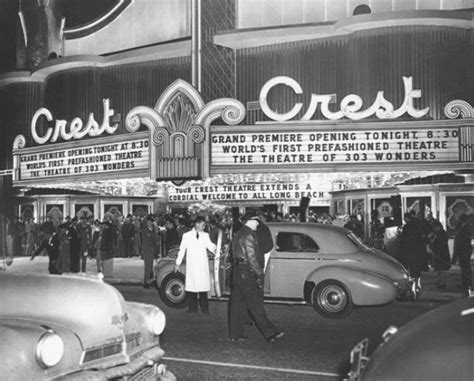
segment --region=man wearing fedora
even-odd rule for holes
[[[262,292],[264,272],[263,265],[259,263],[259,252],[258,241],[256,233],[259,222],[255,213],[251,212],[242,217],[244,225],[233,238],[232,243],[233,267],[233,286],[230,300],[229,319],[229,333],[231,341],[238,341],[245,340],[244,331],[244,327],[248,317],[247,312],[249,312],[259,330],[268,342],[272,342],[276,339],[280,338],[284,335],[284,331],[278,331],[267,316],[263,304]]]

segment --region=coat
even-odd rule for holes
[[[451,266],[450,261],[450,256],[448,244],[448,239],[447,232],[443,229],[433,233],[430,236],[430,246],[432,250],[433,254],[433,267],[435,271],[449,270]]]
[[[417,221],[409,221],[403,228],[400,237],[400,245],[398,258],[402,264],[410,270],[415,272],[420,271],[428,271],[428,256],[426,250],[426,242],[423,236],[423,232],[420,225]]]
[[[209,264],[207,250],[215,253],[216,247],[211,241],[208,233],[204,232],[199,232],[199,238],[197,238],[197,231],[193,229],[183,234],[178,255],[176,261],[176,265],[181,265],[185,255],[186,257],[186,267],[185,290],[191,292],[206,292],[210,291],[210,281]]]

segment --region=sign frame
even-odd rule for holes
[[[402,130],[458,129],[465,128],[469,130],[468,134],[459,133],[459,161],[435,161],[417,162],[395,161],[388,162],[384,161],[368,163],[333,163],[329,162],[307,163],[295,163],[289,164],[279,163],[257,164],[235,164],[217,165],[213,163],[213,157],[212,147],[210,147],[210,176],[229,173],[247,173],[251,172],[262,173],[267,172],[272,167],[278,166],[278,172],[285,173],[304,173],[313,171],[320,172],[383,171],[398,171],[402,165],[405,171],[426,171],[435,166],[437,170],[465,171],[474,169],[474,118],[464,118],[460,119],[440,120],[366,121],[362,122],[346,121],[331,122],[321,121],[301,122],[301,121],[277,123],[273,122],[242,126],[211,126],[210,133],[210,141],[212,142],[213,136],[222,134],[235,135],[252,133],[253,134],[303,133],[334,132],[349,132],[381,130],[385,131],[396,130]],[[462,157],[461,150],[466,150],[464,161]]]
[[[150,177],[150,162],[152,149],[148,131],[137,132],[113,135],[90,139],[76,140],[72,141],[31,147],[25,148],[21,148],[21,144],[17,144],[13,150],[14,164],[14,170],[13,185],[35,186],[40,181],[58,183],[64,183],[82,181],[120,179],[143,177]],[[118,144],[131,142],[135,140],[148,140],[148,156],[146,169],[135,169],[105,172],[91,173],[74,175],[74,174],[59,176],[32,178],[25,180],[21,180],[20,170],[21,166],[20,157],[23,155],[31,155],[63,150],[82,148],[104,144]]]

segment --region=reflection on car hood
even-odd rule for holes
[[[473,343],[474,311],[474,297],[462,299],[433,310],[411,321],[400,329],[389,341],[377,349],[371,357],[362,377],[363,381],[376,380],[454,380],[472,380],[474,359]]]
[[[117,323],[123,315],[123,297],[112,287],[99,280],[73,275],[62,275],[16,274],[2,273],[0,277],[0,317],[6,317],[39,321],[46,325],[50,323],[59,324],[68,328],[78,335],[86,348],[93,347],[121,337],[122,331]]]

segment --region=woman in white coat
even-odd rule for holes
[[[197,312],[197,298],[199,293],[199,304],[204,314],[209,314],[208,301],[207,294],[210,290],[210,277],[207,250],[215,253],[217,246],[210,241],[209,234],[204,231],[205,225],[205,220],[202,216],[198,216],[194,222],[194,228],[188,232],[184,233],[181,242],[180,247],[175,266],[175,272],[178,271],[185,255],[186,255],[186,266],[185,289],[189,298],[189,307],[188,312]]]

